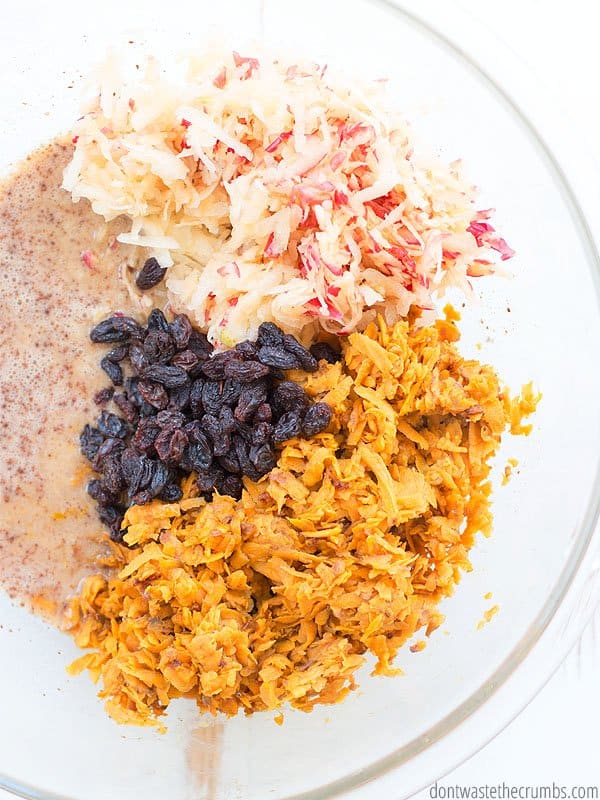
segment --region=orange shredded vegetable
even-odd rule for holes
[[[369,652],[376,657],[375,673],[394,675],[393,660],[400,646],[419,629],[428,635],[444,620],[437,607],[442,598],[452,593],[463,571],[471,569],[468,554],[478,532],[488,535],[491,529],[489,466],[504,431],[527,432],[520,419],[534,410],[538,398],[530,387],[512,401],[491,367],[461,357],[454,343],[460,336],[451,318],[425,328],[403,321],[389,328],[382,321],[348,337],[343,347],[343,363],[321,365],[317,374],[290,373],[312,397],[330,403],[335,414],[329,430],[309,440],[292,440],[282,448],[276,469],[258,483],[247,481],[241,501],[216,495],[210,503],[198,496],[193,475],[184,481],[182,501],[130,507],[124,521],[129,548],[115,545],[112,577],[90,576],[69,608],[69,626],[78,646],[92,649],[69,667],[73,675],[86,669],[101,683],[108,713],[119,722],[158,725],[172,697],[191,696],[203,712],[233,714],[278,709],[285,703],[308,712],[315,704],[339,702],[356,684],[355,674]]]

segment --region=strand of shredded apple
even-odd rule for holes
[[[513,253],[488,222],[491,211],[475,211],[475,188],[462,179],[459,162],[449,164],[415,155],[410,130],[401,115],[388,110],[383,82],[361,85],[345,83],[314,63],[286,64],[268,57],[257,59],[215,49],[184,56],[176,66],[166,67],[150,56],[136,66],[123,56],[111,57],[99,71],[88,107],[74,128],[75,153],[63,180],[74,199],[89,198],[95,211],[109,220],[123,213],[131,218],[131,231],[119,239],[146,249],[143,256],[155,255],[167,270],[167,286],[172,306],[189,314],[214,342],[228,344],[253,336],[260,322],[270,319],[298,336],[314,333],[318,326],[343,335],[381,314],[390,322],[405,315],[412,304],[431,310],[434,296],[452,284],[468,291],[468,278],[491,273],[498,258],[508,259]]]

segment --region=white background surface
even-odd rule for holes
[[[443,786],[460,785],[465,786],[504,783],[512,785],[600,785],[600,613],[586,631],[579,645],[539,695],[511,725],[475,756],[440,782]],[[458,0],[458,4],[493,30],[553,88],[557,101],[581,132],[583,138],[600,164],[600,4],[594,0]],[[590,172],[590,179],[598,181],[600,174],[596,165]],[[430,797],[429,789],[419,794],[419,800]],[[0,790],[0,800],[13,796]],[[372,796],[378,800],[396,800],[392,797],[379,799],[376,790]]]

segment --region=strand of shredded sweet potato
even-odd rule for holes
[[[377,657],[376,674],[394,674],[392,662],[399,647],[421,627],[429,634],[442,623],[437,603],[452,592],[463,570],[471,570],[468,553],[478,531],[488,536],[491,526],[489,470],[505,428],[522,434],[521,418],[534,410],[538,399],[529,385],[516,400],[511,400],[491,367],[461,357],[455,345],[459,332],[450,317],[426,328],[402,321],[389,328],[382,321],[348,337],[342,364],[322,364],[317,374],[293,374],[311,396],[332,404],[335,417],[329,431],[309,440],[292,440],[282,449],[277,468],[257,484],[247,482],[242,500],[216,496],[209,503],[198,497],[193,475],[184,482],[184,498],[176,504],[154,503],[129,508],[125,520],[129,549],[115,546],[114,575],[89,577],[70,607],[69,626],[78,646],[93,649],[70,666],[73,675],[87,668],[95,681],[100,679],[108,713],[119,722],[156,725],[173,697],[192,696],[202,711],[230,714],[279,708],[284,702],[308,712],[315,704],[338,702],[355,686],[354,675],[369,651]]]

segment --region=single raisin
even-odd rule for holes
[[[113,397],[113,401],[120,411],[124,419],[131,424],[134,424],[138,418],[138,413],[135,406],[128,398],[125,394],[115,394]]]
[[[95,393],[93,398],[96,405],[103,406],[107,404],[113,397],[114,392],[114,388],[110,385],[99,390]]]
[[[135,280],[137,288],[143,291],[149,290],[160,283],[163,280],[166,273],[166,268],[163,268],[155,257],[150,257],[145,262],[142,268],[138,273]]]
[[[267,384],[263,381],[259,381],[245,386],[240,394],[239,399],[234,412],[235,419],[241,422],[246,422],[250,420],[256,411],[267,399]]]
[[[141,419],[132,440],[132,444],[139,450],[143,452],[147,452],[151,450],[157,437],[160,432],[160,428],[155,421],[155,417]]]
[[[283,414],[279,419],[273,430],[272,438],[275,443],[281,443],[300,435],[302,427],[300,416],[296,411],[290,411]]]
[[[153,309],[148,318],[147,325],[148,332],[157,331],[161,331],[170,335],[170,327],[163,312],[159,308]]]
[[[209,358],[213,351],[213,348],[206,336],[206,335],[197,331],[193,330],[188,341],[186,346],[200,357]]]
[[[168,462],[172,464],[178,464],[188,443],[188,437],[183,430],[169,427],[162,430],[155,440],[154,445],[157,454],[161,461]]]
[[[324,360],[328,363],[333,364],[341,360],[341,352],[336,350],[329,344],[325,342],[315,342],[310,348],[310,353],[318,360],[316,361]]]
[[[190,385],[186,383],[186,385],[169,390],[169,401],[168,408],[180,411],[184,411],[188,407],[190,400]]]
[[[131,344],[129,351],[129,359],[133,369],[137,374],[141,373],[148,363],[146,357],[144,347],[141,343],[136,342]]]
[[[244,361],[231,359],[225,366],[224,371],[225,376],[241,383],[251,383],[268,375],[270,371],[269,367],[256,361]]]
[[[268,422],[257,422],[252,429],[252,444],[258,446],[265,444],[271,439],[273,431],[273,426]]]
[[[213,460],[212,448],[207,437],[203,435],[202,438],[197,437],[195,443],[190,446],[188,455],[191,466],[190,472],[193,469],[197,471],[205,470],[209,468]]]
[[[100,521],[109,528],[110,534],[110,538],[114,541],[121,542],[125,531],[121,532],[121,524],[123,520],[124,513],[120,507],[111,505],[101,505],[99,508],[98,513]]]
[[[235,345],[235,351],[239,358],[252,361],[257,359],[258,351],[258,346],[256,342],[246,340]]]
[[[289,411],[298,411],[306,409],[310,403],[310,401],[302,386],[291,381],[282,381],[275,389],[272,395],[272,402],[279,414]]]
[[[217,459],[220,466],[228,473],[239,473],[241,470],[240,464],[235,451],[232,446],[227,453]]]
[[[318,361],[295,337],[287,333],[283,338],[283,343],[286,350],[297,358],[301,368],[307,372],[315,372],[318,368]]]
[[[115,453],[106,458],[102,465],[103,482],[107,490],[113,495],[117,496],[123,488],[124,484],[124,479],[121,467],[121,463],[119,454]]]
[[[263,403],[258,406],[255,413],[254,419],[257,423],[266,422],[271,422],[273,416],[271,407],[269,403]]]
[[[317,402],[309,408],[304,417],[302,424],[302,430],[305,436],[311,437],[327,429],[332,419],[332,411],[330,406],[323,402]]]
[[[184,314],[177,314],[171,324],[171,333],[178,350],[184,350],[188,345],[193,330],[189,318]]]
[[[187,349],[176,353],[170,360],[171,365],[180,367],[189,373],[199,362],[197,355],[191,350]]]
[[[91,427],[89,424],[86,424],[83,429],[80,435],[80,448],[82,453],[88,460],[92,461],[96,456],[100,447],[104,441],[104,435],[96,428]]]
[[[219,491],[222,495],[228,495],[238,500],[241,498],[243,489],[243,484],[242,480],[238,475],[228,474],[223,478],[218,487]]]
[[[230,350],[216,354],[202,363],[201,369],[204,375],[210,379],[219,381],[223,380],[226,376],[225,370],[226,366],[230,361],[235,360],[235,351]]]
[[[225,473],[218,466],[212,466],[205,470],[197,472],[197,483],[199,490],[203,493],[207,493],[212,492],[215,486]]]
[[[156,465],[153,476],[148,489],[153,498],[159,496],[164,490],[167,484],[171,483],[174,477],[173,471],[165,464],[159,462]]]
[[[204,384],[204,379],[198,378],[193,383],[190,390],[189,404],[191,412],[194,417],[199,417],[204,413],[204,409],[202,399]]]
[[[99,448],[92,462],[92,465],[95,470],[100,472],[102,470],[102,466],[106,458],[115,453],[120,453],[125,447],[124,441],[120,438],[108,437]]]
[[[123,384],[123,372],[121,367],[119,364],[109,360],[108,356],[106,356],[100,360],[100,366],[104,371],[114,385],[119,386]]]
[[[105,436],[123,439],[127,436],[129,429],[125,421],[113,413],[103,410],[98,418],[97,423],[98,428]]]
[[[166,332],[160,329],[149,331],[144,341],[143,346],[144,357],[146,365],[166,363],[175,355],[176,349],[175,344],[168,331]]]
[[[88,482],[86,489],[90,497],[102,505],[110,505],[114,503],[116,498],[105,486],[102,480],[97,479],[93,479]]]
[[[258,329],[257,341],[261,346],[280,347],[283,343],[283,333],[278,326],[271,322],[265,322],[260,325]]]
[[[262,475],[266,474],[274,468],[276,464],[276,460],[273,448],[268,443],[258,445],[253,445],[249,451],[249,457],[251,462]]]
[[[167,409],[168,410],[163,410],[158,413],[155,418],[157,424],[162,428],[170,426],[181,428],[185,425],[186,419],[185,415],[179,411]]]
[[[166,389],[174,389],[185,385],[190,381],[184,369],[179,367],[161,364],[152,364],[145,369],[143,374],[145,379],[162,384]]]
[[[159,383],[149,380],[144,379],[139,382],[138,389],[140,395],[146,403],[155,408],[161,410],[167,407],[169,400],[168,394],[164,387]]]
[[[229,406],[223,406],[219,413],[219,422],[224,433],[228,434],[233,432],[235,428],[236,422],[232,411]]]
[[[258,357],[261,363],[271,367],[278,368],[283,370],[296,369],[300,368],[300,363],[295,355],[286,350],[282,347],[268,346],[262,346],[259,350]]]
[[[93,343],[101,343],[124,342],[130,338],[130,334],[123,326],[119,326],[115,324],[119,317],[113,316],[102,321],[92,328],[90,332],[90,338]]]
[[[212,380],[207,380],[204,384],[202,391],[202,403],[204,410],[208,413],[218,414],[223,404],[222,392],[220,383]]]
[[[175,483],[167,485],[160,495],[160,499],[168,503],[174,503],[179,501],[183,496],[183,492],[180,486]]]
[[[107,353],[106,358],[110,361],[115,363],[119,363],[125,359],[129,353],[130,347],[126,344],[115,347]]]

